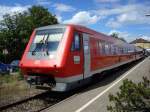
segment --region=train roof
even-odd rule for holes
[[[101,39],[102,40],[106,40],[110,42],[114,42],[118,45],[123,46],[127,46],[127,45],[131,47],[132,46],[134,46],[130,44],[119,39],[117,39],[111,36],[109,36],[103,33],[99,32],[96,31],[91,29],[84,26],[71,24],[67,24],[70,26],[72,26],[78,29],[78,30],[82,30],[80,31],[88,33],[92,35],[94,36],[92,37],[96,37]]]
[[[60,28],[64,28],[68,25],[66,24],[53,24],[55,25],[51,25],[40,27],[39,27],[34,30],[42,30],[49,29]]]
[[[119,39],[114,38],[105,34],[101,33],[91,29],[81,25],[69,24],[56,24],[54,25],[50,25],[37,28],[34,30],[43,30],[47,29],[62,28],[66,28],[68,26],[73,27],[78,30],[89,34],[93,36],[94,37],[98,38],[102,40],[106,40],[110,42],[114,42],[118,45],[124,46],[128,46],[127,45],[131,47],[132,46],[134,46],[130,44],[123,41]]]

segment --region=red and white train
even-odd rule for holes
[[[94,74],[100,73],[103,71],[111,69],[122,65],[136,60],[141,58],[143,53],[142,49],[136,47],[130,44],[124,42],[118,39],[113,38],[97,32],[85,27],[77,25],[67,24],[69,25],[53,25],[37,28],[33,32],[31,36],[30,40],[26,48],[20,63],[20,67],[23,74],[26,80],[31,83],[37,85],[35,86],[42,85],[50,85],[52,91],[66,91],[74,88],[82,84],[87,82]]]

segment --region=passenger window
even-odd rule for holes
[[[105,43],[103,41],[102,46],[102,54],[105,55]]]
[[[105,54],[108,55],[109,53],[109,46],[106,42],[105,44]]]
[[[72,44],[71,51],[79,51],[80,49],[80,38],[78,33],[76,33],[75,32],[74,37]]]
[[[102,53],[102,44],[100,40],[99,42],[99,50],[100,56]]]

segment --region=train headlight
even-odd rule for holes
[[[52,54],[50,54],[49,57],[50,59],[54,59],[54,55]]]

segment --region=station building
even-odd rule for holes
[[[146,49],[150,49],[150,41],[140,38],[138,39],[137,39],[131,42],[130,44],[134,44],[136,46]]]

